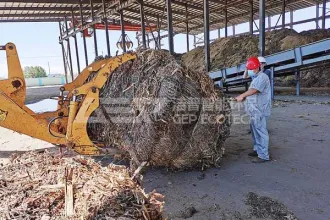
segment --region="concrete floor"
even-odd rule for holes
[[[270,150],[273,161],[263,164],[252,164],[247,154],[252,150],[252,141],[248,129],[248,125],[235,124],[232,128],[231,135],[227,142],[227,155],[222,162],[222,167],[208,170],[202,173],[198,171],[173,173],[160,170],[154,170],[147,172],[144,180],[147,191],[155,189],[166,196],[166,212],[171,219],[180,219],[185,208],[192,206],[196,208],[197,212],[191,219],[248,219],[248,208],[245,204],[246,195],[250,192],[269,197],[281,202],[300,219],[330,220],[330,172],[329,168],[330,142],[330,105],[288,103],[286,102],[280,107],[274,108],[269,123],[271,142]],[[205,175],[205,179],[200,177]]]
[[[330,171],[329,166],[330,144],[330,97],[307,97],[279,96],[276,98],[287,100],[279,103],[272,111],[272,116],[269,122],[269,127],[271,139],[271,154],[273,161],[263,164],[252,164],[247,154],[252,148],[252,141],[248,129],[248,125],[237,124],[233,125],[230,137],[227,142],[227,152],[222,161],[222,166],[204,171],[176,172],[171,172],[161,169],[147,171],[143,182],[147,192],[155,189],[159,192],[164,194],[166,198],[165,212],[169,219],[181,219],[183,211],[189,207],[194,207],[197,212],[189,219],[249,219],[249,207],[245,205],[246,196],[250,191],[262,196],[267,196],[282,203],[300,219],[330,220]],[[10,154],[15,151],[24,151],[39,148],[53,148],[50,144],[0,128],[0,163],[7,162]],[[28,89],[29,103],[42,98],[57,94],[58,88],[51,88],[52,92],[48,89]],[[241,110],[238,114],[244,114]]]
[[[53,96],[58,96],[60,93],[60,87],[62,86],[50,86],[48,87],[33,87],[27,88],[26,100],[26,104],[30,104],[44,99],[47,99]]]

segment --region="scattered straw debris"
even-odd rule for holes
[[[250,192],[249,194],[248,192],[246,204],[250,206],[251,208],[251,214],[256,217],[260,219],[281,220],[297,220],[297,217],[290,211],[289,211],[285,205],[275,200],[268,197],[261,197],[256,194],[257,193]]]
[[[163,219],[162,214],[163,202],[159,201],[164,197],[154,192],[148,195],[144,193],[138,184],[132,180],[127,169],[123,166],[113,165],[102,167],[97,163],[90,159],[86,159],[82,157],[64,158],[55,157],[49,153],[28,152],[21,155],[14,154],[11,159],[10,163],[0,168],[0,219],[17,219],[21,220],[28,219],[40,219],[44,220],[53,219],[141,219],[156,220]]]

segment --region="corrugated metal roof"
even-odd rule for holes
[[[71,10],[74,11],[76,19],[80,21],[79,10],[79,0],[20,0],[4,1],[0,0],[0,22],[53,22],[63,20],[66,15],[71,20]],[[210,30],[225,27],[225,15],[224,10],[228,9],[228,20],[229,24],[238,24],[249,21],[250,15],[251,2],[253,2],[254,18],[258,20],[259,6],[259,0],[227,0],[227,8],[224,0],[209,0],[210,4]],[[186,24],[186,8],[187,6],[188,21],[190,32],[194,34],[203,32],[203,0],[172,0],[173,20],[174,30],[177,34],[185,32]],[[125,21],[133,23],[140,23],[139,0],[106,0],[107,16],[109,20],[119,20],[119,15],[116,10],[123,9]],[[166,29],[167,25],[166,20],[166,13],[165,0],[143,0],[147,25],[157,25],[157,18],[159,17],[162,29]],[[316,5],[316,3],[322,3],[322,0],[286,0],[286,10],[297,10]],[[282,12],[283,0],[266,0],[266,15],[277,15]],[[103,17],[102,0],[94,0],[94,7],[95,17],[99,22]],[[89,0],[82,0],[82,7],[85,21],[91,21],[90,12]]]

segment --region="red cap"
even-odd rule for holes
[[[247,62],[246,66],[248,70],[253,70],[259,68],[261,65],[257,57],[250,57]]]

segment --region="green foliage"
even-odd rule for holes
[[[24,76],[27,78],[32,78],[47,77],[47,75],[45,69],[40,66],[28,66],[24,68]]]

